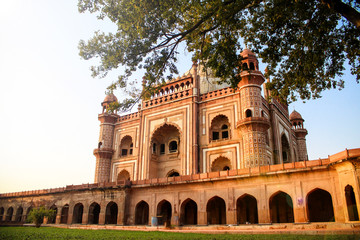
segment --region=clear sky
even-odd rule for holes
[[[0,144],[0,193],[60,187],[72,184],[90,183],[94,181],[95,159],[92,153],[98,142],[99,126],[97,115],[102,110],[100,105],[104,97],[106,88],[116,76],[116,71],[104,79],[92,79],[89,67],[97,61],[86,61],[79,58],[77,46],[80,39],[88,40],[96,30],[111,31],[114,27],[111,23],[97,20],[94,15],[77,13],[77,0],[60,1],[56,0],[0,0]],[[290,105],[289,110],[295,109],[302,114],[309,133],[307,137],[309,159],[323,158],[347,148],[360,147],[360,105],[360,85],[355,83],[355,77],[348,74],[344,77],[347,85],[343,91],[331,90],[323,94],[323,98],[305,103],[300,101]],[[190,61],[179,63],[181,73],[187,71],[191,65]],[[139,74],[136,79],[142,79]]]

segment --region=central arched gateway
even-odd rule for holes
[[[270,210],[270,214],[272,223],[290,223],[294,222],[293,204],[292,199],[288,194],[281,191],[277,193],[276,193],[271,197],[269,202]]]
[[[215,196],[209,200],[206,207],[207,215],[207,223],[210,224],[226,224],[226,206],[225,201],[221,198],[217,196]]]
[[[198,208],[196,202],[191,199],[187,199],[182,203],[180,213],[180,224],[183,225],[196,225],[197,223],[197,216]]]
[[[165,201],[167,200],[163,200],[158,204],[157,208],[157,212],[158,222],[159,225],[163,225],[170,226],[172,213],[172,207],[170,203],[171,202]]]
[[[60,223],[62,224],[66,224],[68,220],[69,205],[67,204],[63,206],[61,212],[61,216]]]
[[[149,207],[148,203],[144,201],[141,201],[136,205],[135,210],[135,224],[138,225],[148,225],[149,219]]]

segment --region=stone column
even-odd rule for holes
[[[228,190],[228,200],[226,206],[227,206],[226,217],[226,223],[229,224],[235,224],[237,223],[236,218],[236,207],[234,194],[234,190],[235,189],[231,188],[229,189]]]
[[[88,204],[84,204],[83,207],[82,223],[83,224],[88,224],[88,220],[89,208]]]
[[[73,214],[74,209],[74,205],[73,204],[69,204],[69,208],[68,215],[67,224],[70,224],[68,225],[72,224]]]
[[[302,189],[302,185],[301,181],[297,181],[295,184],[295,199],[293,200],[294,204],[294,222],[297,223],[304,223],[308,221],[306,214],[305,205],[305,199],[303,195]]]
[[[258,205],[258,222],[261,223],[271,223],[269,211],[270,211],[269,206],[269,201],[267,196],[267,192],[266,185],[264,184],[262,185],[261,185],[259,189],[260,193],[260,197],[258,200],[259,204]]]
[[[103,225],[105,224],[106,210],[106,203],[104,202],[102,203],[100,203],[100,207],[99,220],[99,225]]]
[[[59,209],[56,216],[55,224],[60,224],[61,220],[62,207],[61,210],[59,206],[58,210]]]
[[[200,200],[198,208],[198,225],[207,225],[207,218],[206,207],[205,196],[205,192],[206,191],[202,190],[199,195],[200,195]]]

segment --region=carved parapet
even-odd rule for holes
[[[242,131],[262,131],[264,132],[269,129],[270,125],[270,124],[269,120],[263,117],[247,117],[249,118],[245,118],[237,122],[236,127]]]
[[[93,154],[98,158],[106,158],[111,159],[113,154],[114,154],[114,150],[113,149],[105,148],[96,148],[98,149],[94,149]]]

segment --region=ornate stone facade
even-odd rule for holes
[[[0,219],[3,223],[23,222],[31,208],[42,205],[57,210],[57,217],[49,222],[61,224],[89,224],[148,225],[156,218],[160,224],[186,225],[284,223],[331,222],[345,223],[359,221],[359,169],[354,167],[359,163],[360,149],[347,150],[324,159],[308,161],[305,137],[307,133],[302,116],[295,111],[289,115],[287,106],[274,99],[269,100],[261,95],[262,86],[266,80],[259,69],[256,57],[249,49],[243,51],[243,65],[242,80],[236,90],[224,85],[219,88],[210,86],[216,79],[208,77],[194,64],[188,73],[161,86],[159,92],[142,101],[138,112],[122,116],[108,111],[109,105],[118,99],[112,95],[107,96],[102,104],[102,112],[99,116],[100,124],[99,144],[94,151],[96,159],[95,183],[61,188],[0,195]]]

